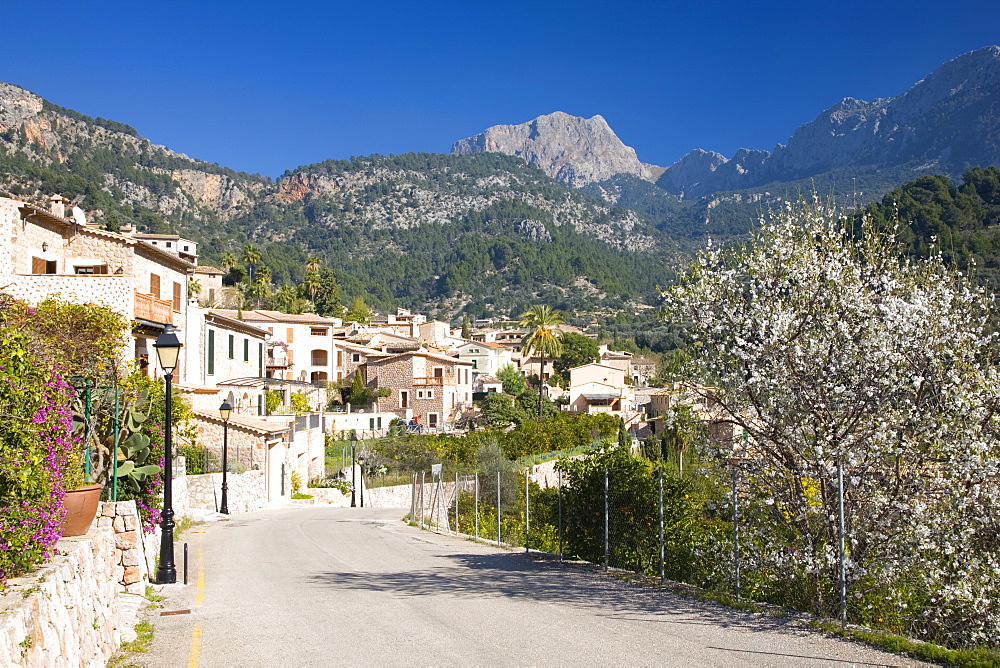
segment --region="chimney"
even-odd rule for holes
[[[65,218],[65,205],[66,199],[60,195],[55,194],[49,197],[50,207],[50,211],[53,215],[61,218]]]
[[[130,238],[133,236],[135,230],[134,226],[130,223],[123,223],[120,227],[119,232],[122,236]]]

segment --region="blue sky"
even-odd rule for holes
[[[0,80],[25,87],[62,106],[130,124],[155,143],[227,167],[274,176],[302,164],[373,153],[448,152],[452,142],[499,123],[520,123],[556,110],[582,116],[603,115],[619,136],[647,162],[668,165],[691,149],[702,148],[730,155],[739,147],[769,149],[844,96],[867,99],[897,95],[945,61],[971,50],[1000,42],[1000,3],[995,0],[794,2],[789,1],[527,2],[396,2],[210,2],[144,0],[129,2],[43,2],[6,2],[2,12],[8,35],[0,44]]]

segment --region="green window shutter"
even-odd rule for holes
[[[244,362],[249,362],[249,339],[244,339],[243,354]]]
[[[207,375],[214,375],[214,360],[215,334],[214,330],[209,329],[208,332],[207,355]]]
[[[258,377],[264,377],[263,357],[264,355],[263,348],[263,343],[258,343]]]
[[[228,359],[234,359],[234,335],[230,334],[228,337]]]
[[[375,429],[374,418],[370,418],[369,423],[369,428],[371,429]]]

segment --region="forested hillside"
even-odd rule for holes
[[[333,269],[345,295],[364,294],[375,306],[430,306],[445,315],[462,310],[471,315],[516,314],[538,301],[570,311],[622,308],[630,300],[653,300],[658,286],[668,282],[679,261],[674,244],[637,214],[565,187],[519,159],[497,154],[455,156],[440,154],[407,154],[396,156],[372,156],[315,164],[286,173],[279,181],[276,194],[231,223],[273,242],[265,259],[277,281],[301,281],[306,254],[317,256]],[[210,251],[222,250],[218,240],[209,243]]]
[[[966,170],[959,185],[942,175],[923,176],[889,192],[879,202],[869,205],[864,211],[885,229],[897,228],[897,237],[909,252],[922,257],[939,251],[946,262],[972,274],[973,278],[995,290],[1000,288],[1000,169],[990,167]]]

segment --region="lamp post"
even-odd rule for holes
[[[352,464],[352,479],[351,502],[351,507],[356,507],[356,501],[355,497],[356,489],[356,447],[358,438],[356,432],[352,430],[351,436]]]
[[[218,410],[223,421],[224,431],[222,458],[222,487],[221,502],[219,512],[223,514],[229,514],[227,499],[228,484],[227,483],[228,459],[228,422],[233,408],[226,399]]]
[[[361,501],[360,505],[363,509],[364,505],[364,466],[366,459],[363,454],[358,457],[358,462],[360,470],[361,486],[360,493],[360,497]]]
[[[167,324],[153,345],[156,350],[159,363],[165,374],[165,409],[164,474],[163,505],[161,524],[160,558],[157,570],[157,582],[161,584],[176,583],[176,570],[174,562],[173,535],[175,524],[173,519],[172,496],[172,382],[173,372],[177,366],[181,345],[172,324]]]

